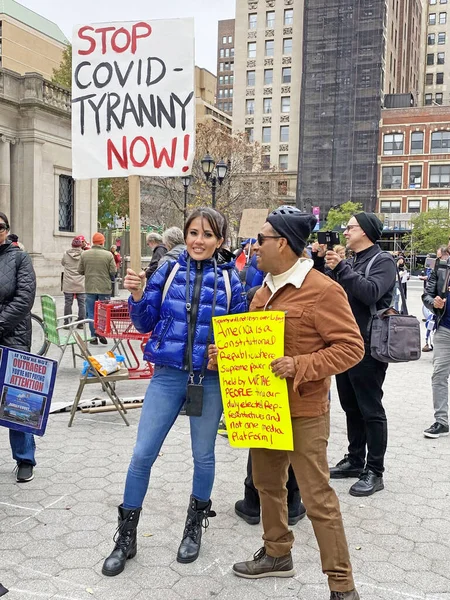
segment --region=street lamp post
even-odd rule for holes
[[[191,177],[192,176],[188,175],[187,176],[183,176],[181,179],[184,187],[184,206],[183,210],[184,224],[186,223],[187,217],[187,201],[188,189],[191,182]]]
[[[212,203],[212,208],[216,209],[216,198],[217,182],[221,185],[228,171],[228,164],[222,159],[216,163],[210,154],[207,151],[207,153],[201,162],[203,172],[207,181],[211,181]]]

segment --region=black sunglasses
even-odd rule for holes
[[[0,231],[4,231],[8,230],[8,226],[4,223],[0,223]]]
[[[257,241],[259,246],[261,246],[267,238],[268,239],[279,239],[283,237],[284,236],[271,236],[258,233],[257,236]]]

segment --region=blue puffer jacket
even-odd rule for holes
[[[131,319],[137,330],[143,333],[153,331],[144,351],[144,360],[158,364],[188,370],[187,348],[188,330],[186,300],[187,252],[183,251],[178,260],[180,266],[168,290],[164,301],[161,306],[163,289],[175,262],[165,263],[155,272],[148,282],[141,300],[136,303],[130,296],[129,305]],[[214,284],[214,269],[212,260],[198,261],[191,259],[189,278],[190,283],[191,319],[193,330],[193,363],[195,371],[200,371],[204,360],[207,337],[212,315],[212,307]],[[229,314],[245,312],[247,307],[242,285],[232,263],[217,265],[218,278],[215,316],[227,315],[227,295],[222,271],[229,270],[232,295]],[[211,344],[214,337],[211,333]]]

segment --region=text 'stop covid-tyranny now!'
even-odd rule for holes
[[[72,97],[73,177],[79,179],[110,177],[125,177],[129,175],[166,176],[182,176],[190,173],[194,152],[195,113],[194,72],[194,24],[192,19],[171,19],[123,23],[107,23],[76,26],[73,38],[73,78]]]

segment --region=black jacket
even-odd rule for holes
[[[391,306],[396,277],[396,267],[393,257],[386,253],[374,261],[370,269],[368,278],[365,277],[365,270],[370,260],[382,251],[378,245],[374,245],[358,253],[354,257],[341,261],[333,271],[325,267],[325,273],[341,285],[346,291],[351,308],[360,329],[361,334],[367,344],[369,340],[369,324],[371,319],[370,306],[375,303],[377,311]]]
[[[436,317],[436,329],[438,328],[441,320],[445,312],[445,305],[443,309],[435,308],[433,304],[435,297],[447,298],[450,274],[450,258],[448,262],[436,260],[436,268],[431,273],[425,284],[425,290],[422,296],[422,300],[424,304]]]
[[[20,350],[29,351],[31,346],[31,310],[34,302],[36,290],[36,278],[33,266],[29,255],[10,243],[10,242],[0,245],[0,345]]]
[[[158,267],[159,260],[167,253],[167,248],[161,244],[154,248],[151,260],[145,272],[147,280],[151,277]]]

